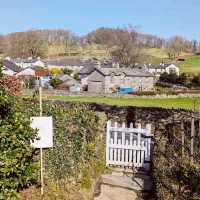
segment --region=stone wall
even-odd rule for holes
[[[104,113],[107,116],[107,120],[108,119],[114,120],[120,122],[125,122],[128,124],[132,122],[135,123],[140,123],[144,124],[151,123],[153,127],[162,125],[166,125],[172,123],[180,124],[182,121],[189,122],[191,121],[192,111],[181,109],[169,109],[150,107],[145,107],[123,106],[114,106],[102,104],[92,103],[85,103],[89,108],[98,112]],[[70,106],[75,103],[60,101],[55,101],[47,101],[52,104],[65,106],[70,107]],[[197,114],[194,115],[198,118]]]

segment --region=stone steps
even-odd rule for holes
[[[143,200],[143,197],[148,196],[152,189],[152,181],[147,171],[139,171],[135,174],[134,172],[133,174],[133,170],[120,168],[115,168],[113,169],[112,169],[110,174],[106,174],[102,175],[101,189],[101,193],[100,196],[96,197],[95,200],[134,200],[138,199],[139,195]]]

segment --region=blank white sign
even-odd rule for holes
[[[53,121],[52,117],[31,117],[31,127],[38,130],[38,134],[36,138],[32,144],[33,147],[36,148],[49,148],[53,147]]]

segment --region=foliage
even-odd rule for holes
[[[5,38],[7,43],[8,43],[6,50],[7,55],[8,55],[15,58],[21,57],[19,58],[26,58],[30,57],[34,58],[41,57],[45,57],[47,52],[47,48],[46,43],[41,36],[41,35],[36,32],[32,30],[29,31],[13,33],[9,34],[9,36]]]
[[[10,95],[18,96],[20,94],[21,90],[21,85],[20,81],[17,77],[13,76],[4,76],[0,78],[0,88],[2,88],[7,91]]]
[[[44,104],[43,111],[45,116],[53,116],[54,128],[54,147],[45,152],[45,159],[46,171],[45,180],[48,185],[55,185],[59,188],[65,189],[71,184],[80,185],[79,188],[83,187],[89,189],[93,183],[93,179],[97,178],[102,172],[105,168],[104,159],[104,147],[102,139],[99,137],[97,127],[98,129],[99,119],[95,112],[88,109],[87,106],[82,106],[78,104],[75,104],[69,107],[58,105]],[[31,103],[26,101],[25,106],[25,113],[29,116],[36,115],[39,113],[38,106],[35,102]]]
[[[54,118],[56,127],[54,139],[54,148],[48,152],[47,158],[49,169],[49,175],[50,179],[55,181],[61,183],[67,179],[70,180],[70,178],[74,177],[78,180],[78,174],[80,173],[80,169],[85,165],[88,165],[89,160],[90,156],[87,146],[95,142],[96,134],[97,133],[96,129],[98,121],[97,117],[94,112],[90,111],[85,108],[82,108],[77,106],[72,108],[65,109],[62,107],[50,110]]]
[[[200,198],[200,165],[198,164],[192,164],[188,162],[181,162],[179,168],[174,168],[172,172],[173,172],[172,175],[175,180],[181,184],[180,192],[184,197],[186,199],[190,199],[188,198],[195,199]]]
[[[200,144],[197,135],[195,136],[194,141],[195,141],[194,146],[194,163],[190,162],[191,158],[190,151],[190,131],[185,131],[191,127],[191,123],[184,123],[184,154],[182,154],[181,133],[180,125],[175,122],[171,123],[163,124],[161,123],[156,127],[155,138],[154,156],[153,163],[153,176],[157,198],[157,199],[162,200],[174,200],[178,199],[185,200],[196,200],[200,198],[200,174],[199,157],[199,153],[198,149]]]
[[[179,76],[175,73],[169,73],[169,74],[165,72],[161,74],[159,79],[161,82],[165,82],[173,84],[186,84],[187,82],[187,75],[185,73],[181,73]]]
[[[0,78],[4,77],[3,76],[3,62],[4,61],[0,60]]]
[[[52,76],[56,76],[62,73],[61,69],[60,69],[56,67],[52,68],[51,67],[51,72]]]
[[[49,81],[50,85],[54,88],[57,88],[59,85],[63,83],[63,81],[58,79],[52,79]]]
[[[200,74],[196,75],[194,75],[191,81],[192,85],[198,87],[200,87]]]
[[[65,68],[66,69],[62,69],[63,74],[71,75],[73,71],[69,69]]]
[[[75,75],[73,76],[75,80],[78,80],[79,82],[80,78],[80,77],[78,73],[75,73],[77,74],[73,74]]]
[[[0,93],[0,111],[1,109],[0,118],[0,172],[0,199],[15,199],[16,192],[21,189],[30,185],[36,182],[37,178],[37,163],[34,163],[33,158],[34,151],[30,145],[30,141],[34,139],[36,135],[36,131],[33,130],[30,126],[30,120],[23,114],[18,110],[21,110],[15,99],[7,94],[1,90]]]

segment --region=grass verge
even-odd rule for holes
[[[116,97],[96,97],[98,96],[93,97],[89,97],[69,96],[49,96],[44,99],[53,100],[59,100],[73,102],[95,103],[102,103],[110,105],[125,106],[133,106],[150,107],[154,107],[173,108],[178,108],[194,110],[194,107],[198,108],[199,106],[200,108],[200,98],[195,97],[187,98],[161,98],[163,99],[157,98],[140,98]]]

